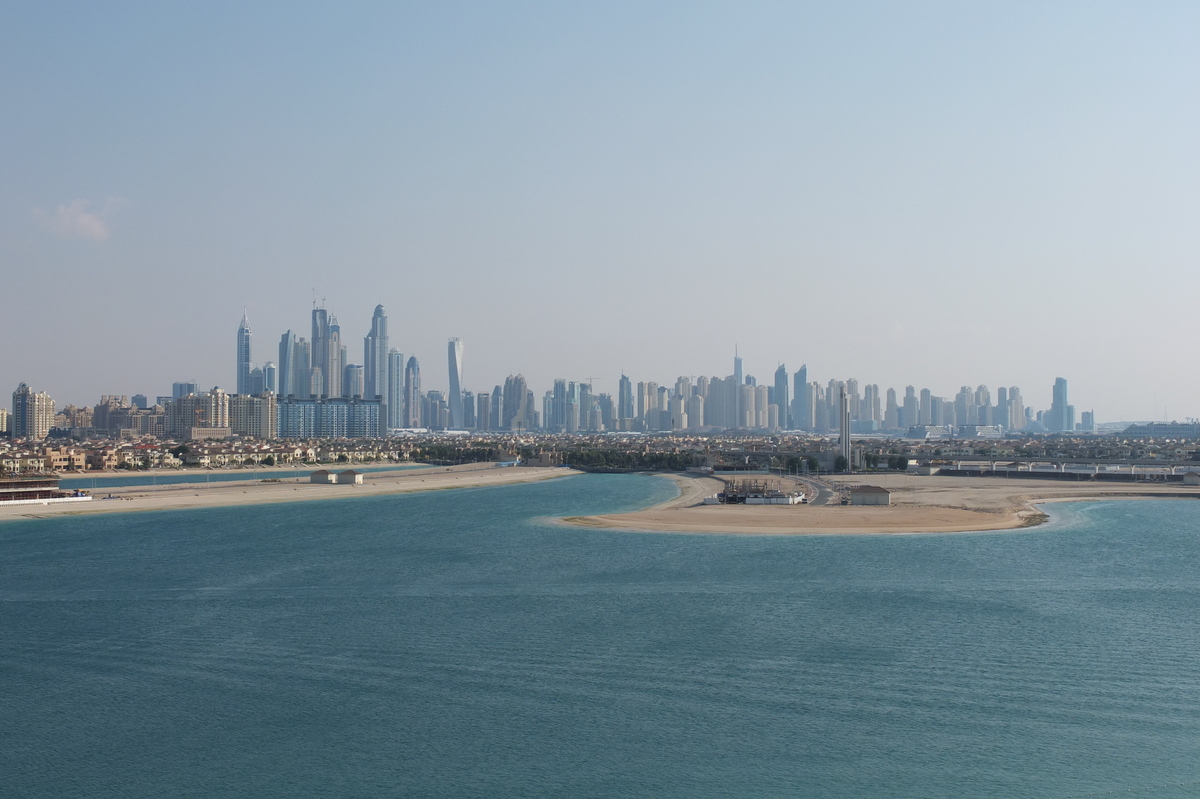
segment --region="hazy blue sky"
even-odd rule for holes
[[[248,306],[258,361],[273,360],[279,334],[290,327],[307,336],[314,288],[339,319],[356,363],[375,303],[388,307],[393,347],[421,359],[426,387],[446,387],[446,337],[464,337],[466,387],[479,391],[521,370],[540,394],[554,377],[594,378],[598,390],[613,391],[622,368],[636,381],[729,373],[735,341],[750,372],[765,380],[781,360],[791,369],[807,361],[812,379],[847,378],[952,396],[961,384],[1020,385],[1029,405],[1048,407],[1054,377],[1069,378],[1073,403],[1105,420],[1200,415],[1200,373],[1194,357],[1200,272],[1200,3],[380,3],[376,4],[44,2],[0,6],[0,258],[4,303],[0,390],[25,381],[65,402],[94,403],[101,393],[167,393],[174,379],[233,386],[235,327]]]

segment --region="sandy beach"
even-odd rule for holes
[[[522,483],[550,479],[580,473],[573,470],[561,468],[498,467],[492,464],[467,464],[453,467],[434,467],[365,473],[364,485],[312,484],[306,478],[281,478],[276,482],[253,479],[208,483],[203,483],[203,472],[196,472],[199,482],[152,486],[97,488],[91,501],[44,505],[28,505],[0,506],[0,520],[54,517],[102,513],[161,510],[320,500]],[[251,470],[262,476],[265,470],[261,470]]]
[[[565,518],[563,522],[579,526],[654,532],[783,535],[944,533],[1016,529],[1040,524],[1047,516],[1036,505],[1049,502],[1112,499],[1200,499],[1200,488],[1183,486],[1178,483],[1121,483],[1061,482],[1027,479],[922,476],[893,473],[830,478],[828,482],[837,486],[878,485],[891,491],[891,506],[877,507],[831,505],[761,506],[700,504],[703,497],[717,492],[723,484],[715,478],[669,475],[682,489],[678,498],[648,509],[629,513]]]

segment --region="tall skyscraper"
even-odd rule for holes
[[[389,402],[389,348],[387,326],[387,317],[384,307],[381,303],[375,307],[372,318],[370,332],[364,339],[364,359],[363,363],[364,397],[368,399],[380,398],[382,405],[386,408]]]
[[[297,394],[294,383],[295,367],[294,361],[296,337],[289,329],[286,333],[282,334],[278,348],[277,394],[282,397]]]
[[[864,404],[865,410],[863,418],[878,422],[882,422],[883,415],[881,407],[881,401],[879,392],[879,388],[877,384],[868,384],[864,390]]]
[[[1053,388],[1052,401],[1047,428],[1051,432],[1070,432],[1074,430],[1074,408],[1068,402],[1068,384],[1066,379],[1060,377],[1055,380]]]
[[[492,396],[485,392],[480,392],[476,398],[477,405],[476,422],[476,429],[481,432],[486,432],[492,429],[491,421],[492,423],[491,404]]]
[[[328,313],[325,308],[314,307],[312,313],[311,368],[313,373],[310,386],[322,395],[335,398],[341,395],[341,378],[344,361],[344,352],[340,337],[340,327],[335,316]]]
[[[807,364],[802,364],[793,377],[793,395],[792,424],[795,429],[811,431],[814,423],[813,414],[813,404],[811,400],[807,376]]]
[[[461,338],[451,338],[448,343],[449,395],[448,399],[449,411],[449,429],[458,430],[464,429],[465,425],[463,405],[462,375],[463,365],[463,342]]]
[[[527,431],[533,428],[533,422],[528,411],[531,404],[528,399],[529,390],[524,376],[519,374],[515,376],[509,375],[506,379],[503,390],[502,429],[517,431]]]
[[[422,399],[420,385],[420,372],[418,360],[414,355],[408,359],[404,377],[404,428],[417,428],[421,426],[421,415]]]
[[[502,429],[503,421],[504,389],[499,385],[495,385],[492,392],[490,406],[491,417],[489,426],[491,430],[498,430]]]
[[[342,395],[340,389],[342,382],[338,376],[342,374],[346,363],[346,351],[341,342],[339,325],[336,316],[330,315],[328,348],[329,346],[328,367],[326,382],[326,391],[330,397],[337,397]]]
[[[33,392],[27,384],[21,382],[12,395],[12,416],[9,423],[12,438],[45,439],[53,424],[55,412],[55,402],[44,392]]]
[[[852,470],[851,422],[850,403],[848,394],[844,385],[840,389],[839,416],[839,453],[845,462],[846,471]]]
[[[364,394],[364,369],[363,365],[347,364],[343,367],[342,376],[342,396],[363,398]]]
[[[737,354],[737,350],[735,345],[734,372],[734,378],[736,387],[734,394],[735,427],[745,427],[743,393],[741,389],[744,383],[743,376],[743,367],[742,360]]]
[[[1026,419],[1025,410],[1019,388],[1015,386],[1009,388],[1008,396],[1009,400],[1009,410],[1008,429],[1014,431],[1023,429],[1026,424]]]
[[[312,313],[310,348],[310,385],[317,385],[319,380],[320,389],[319,394],[328,393],[324,388],[329,374],[329,315],[325,309],[316,307],[314,302]]]
[[[237,394],[250,394],[250,373],[253,367],[252,360],[252,334],[245,310],[237,333],[236,374],[236,388]]]
[[[619,381],[617,417],[619,421],[631,420],[635,417],[632,383],[630,379],[624,374],[622,374]],[[627,426],[619,426],[618,429],[625,430]]]
[[[792,429],[791,410],[789,398],[788,375],[785,364],[780,364],[774,375],[774,404],[778,406],[779,420],[779,426],[788,429]]]
[[[387,357],[387,401],[384,408],[386,415],[385,424],[387,429],[398,429],[404,427],[403,411],[404,407],[404,362],[403,355],[394,348],[389,350]]]

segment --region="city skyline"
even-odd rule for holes
[[[33,384],[67,404],[133,389],[155,395],[176,379],[230,387],[228,328],[248,306],[257,352],[286,329],[313,347],[310,322],[294,315],[318,291],[339,314],[351,363],[375,305],[391,309],[390,347],[424,359],[429,385],[446,387],[440,352],[452,336],[470,344],[468,383],[477,390],[520,371],[535,386],[602,375],[612,393],[622,371],[663,381],[674,375],[723,374],[734,343],[761,382],[782,362],[885,386],[922,385],[947,396],[963,384],[1019,385],[1031,406],[1050,407],[1053,377],[1066,374],[1103,420],[1177,419],[1200,415],[1200,371],[1180,367],[1173,349],[1191,335],[1189,299],[1200,291],[1194,219],[1200,211],[1200,166],[1193,154],[1200,127],[1199,52],[1191,45],[1200,7],[1157,3],[1125,8],[1069,3],[996,7],[735,5],[577,8],[546,5],[476,9],[377,4],[354,16],[335,9],[293,10],[84,5],[62,14],[34,3],[11,7],[0,26],[0,66],[13,80],[0,150],[10,154],[0,186],[0,252],[11,302],[0,335],[20,344],[0,360],[0,385]]]
[[[1071,432],[1079,427],[1074,406],[1067,404],[1067,379],[1056,377],[1044,427],[1039,410],[1025,406],[1019,387],[997,386],[994,406],[988,385],[962,385],[955,397],[935,395],[928,387],[905,386],[903,399],[895,387],[887,387],[885,404],[878,384],[866,384],[861,395],[857,378],[829,378],[827,386],[808,380],[808,364],[802,364],[793,375],[782,362],[774,371],[769,384],[746,372],[736,346],[731,376],[680,375],[671,389],[652,380],[639,380],[635,415],[629,375],[620,375],[617,393],[598,390],[599,383],[589,376],[586,382],[557,378],[545,393],[543,413],[530,407],[538,429],[561,432],[624,429],[667,430],[703,427],[823,431],[838,426],[826,414],[844,415],[835,408],[849,391],[846,421],[854,420],[856,434],[921,426],[994,425],[1015,433],[1032,421],[1036,432]],[[421,426],[443,429],[495,429],[508,423],[490,419],[486,386],[474,390],[463,382],[463,340],[457,336],[448,340],[448,390],[422,388],[415,355],[405,364],[403,353],[388,347],[387,314],[382,304],[375,307],[364,343],[364,361],[374,367],[348,363],[347,346],[340,344],[340,326],[335,315],[314,301],[311,335],[325,355],[321,362],[309,357],[310,345],[289,330],[280,337],[279,364],[254,358],[252,334],[245,309],[236,332],[235,390],[214,386],[233,396],[273,392],[284,398],[368,398],[379,402],[378,417],[370,427],[380,431]],[[729,395],[727,410],[719,403],[705,408],[710,384],[715,388],[725,381],[739,388]],[[669,414],[663,421],[645,422],[649,427],[614,427],[615,419],[646,419],[647,410]],[[173,381],[172,398],[208,390],[193,381]],[[1092,431],[1097,419],[1092,411],[1084,412],[1081,430]],[[443,407],[444,420],[429,410],[430,398]],[[985,417],[966,411],[971,405],[991,409]],[[327,382],[322,373],[340,364],[341,369]],[[606,404],[602,415],[596,397]],[[389,410],[393,393],[399,397]]]
[[[639,381],[635,414],[629,376],[621,374],[617,393],[597,391],[590,376],[587,382],[556,378],[543,397],[543,409],[528,411],[533,427],[549,432],[578,432],[604,430],[650,431],[706,428],[827,431],[864,434],[887,430],[997,428],[1011,433],[1028,429],[1035,432],[1095,431],[1094,411],[1083,412],[1078,423],[1074,405],[1069,404],[1066,378],[1055,378],[1050,408],[1041,412],[1026,404],[1019,386],[998,386],[994,405],[988,385],[962,386],[953,398],[936,395],[928,388],[905,385],[903,399],[892,386],[882,395],[878,384],[866,384],[861,395],[857,378],[829,379],[827,386],[808,381],[808,366],[804,362],[792,376],[781,362],[772,374],[773,383],[760,385],[757,377],[746,373],[736,345],[731,376],[677,376],[673,390],[654,381]],[[420,389],[419,367],[412,357],[406,366],[401,352],[388,346],[388,316],[382,303],[375,306],[364,342],[364,366],[346,362],[346,346],[336,356],[342,364],[341,392],[325,390],[316,359],[307,362],[308,391],[294,391],[295,383],[275,384],[277,369],[273,363],[255,367],[246,311],[237,330],[236,371],[240,394],[279,393],[281,398],[312,399],[363,398],[379,402],[378,418],[370,424],[379,431],[419,426],[453,430],[486,430],[506,428],[510,422],[491,416],[491,395],[506,389],[513,375],[489,391],[472,391],[463,382],[464,340],[454,336],[447,342],[447,391]],[[306,369],[304,346],[298,347],[290,330],[281,337],[280,360],[288,360],[287,372]],[[335,317],[313,300],[313,340],[330,335],[325,328],[341,331]],[[182,383],[174,383],[177,398]]]

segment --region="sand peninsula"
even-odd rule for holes
[[[1157,482],[1133,483],[1067,482],[997,477],[922,476],[901,473],[880,473],[827,478],[825,483],[836,488],[863,485],[878,485],[891,491],[891,506],[795,505],[702,505],[701,500],[724,487],[718,478],[670,474],[682,491],[677,498],[648,509],[627,513],[564,518],[563,522],[577,526],[647,532],[784,535],[875,534],[909,534],[990,531],[1029,527],[1042,523],[1047,517],[1036,505],[1050,502],[1115,499],[1200,499],[1200,488]]]
[[[93,501],[45,505],[0,505],[0,521],[104,513],[249,505],[272,503],[339,499],[402,493],[491,486],[539,481],[580,473],[572,469],[533,467],[500,467],[492,463],[475,463],[451,467],[437,466],[365,472],[364,485],[313,484],[307,477],[270,479],[270,469],[242,469],[248,479],[205,483],[204,472],[194,472],[197,482],[150,486],[98,487],[92,491]],[[312,467],[341,471],[355,466],[342,464],[335,467]],[[111,473],[93,475],[89,473],[80,477],[113,477]],[[217,470],[222,475],[236,470]]]

